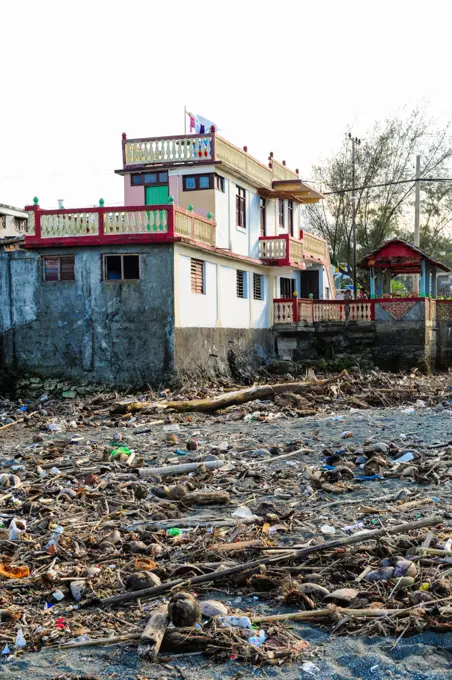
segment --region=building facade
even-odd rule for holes
[[[122,140],[123,167],[117,171],[124,179],[124,207],[106,207],[101,199],[98,208],[42,210],[37,201],[26,208],[29,218],[24,245],[1,250],[0,293],[4,364],[49,376],[66,375],[125,384],[151,384],[174,372],[214,375],[226,371],[232,353],[250,361],[270,355],[274,348],[273,328],[280,298],[333,298],[334,285],[326,242],[300,229],[300,205],[320,201],[322,196],[271,155],[265,165],[217,135],[213,128],[208,134]],[[284,313],[293,308],[283,304]]]
[[[26,232],[26,227],[28,216],[27,212],[18,208],[4,204],[0,204],[0,240],[6,238],[22,235]]]

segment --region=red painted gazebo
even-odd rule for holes
[[[437,269],[447,272],[451,271],[447,266],[431,257],[427,253],[416,246],[400,238],[394,238],[385,242],[377,249],[368,254],[360,261],[359,266],[370,271],[370,294],[372,299],[385,297],[391,294],[391,280],[394,276],[402,274],[420,274],[420,297],[429,297],[436,298],[437,290]]]

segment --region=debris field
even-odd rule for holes
[[[452,475],[452,435],[435,439],[436,430],[452,431],[452,393],[447,375],[427,377],[417,372],[396,376],[377,372],[332,375],[320,380],[311,370],[303,381],[286,380],[244,389],[231,385],[186,386],[178,391],[124,395],[108,392],[62,399],[57,394],[18,400],[0,399],[0,644],[3,661],[38,652],[45,647],[64,648],[124,644],[146,661],[193,653],[210,655],[215,661],[236,659],[252,664],[281,664],[294,660],[315,665],[316,651],[290,622],[297,621],[321,626],[336,635],[405,636],[424,631],[447,632],[452,629],[452,511],[449,492]],[[410,431],[410,418],[416,411],[425,415],[426,431]],[[405,419],[406,433],[392,433],[392,418]],[[240,598],[256,603],[251,609],[230,604]]]

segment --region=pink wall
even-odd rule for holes
[[[124,206],[140,206],[145,205],[145,191],[143,186],[131,186],[131,174],[124,174]]]

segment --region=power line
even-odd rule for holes
[[[364,185],[359,187],[351,188],[347,188],[326,192],[322,191],[321,193],[326,196],[327,195],[341,194],[350,192],[363,190],[375,188],[380,188],[395,185],[411,183],[415,184],[416,178],[411,179],[387,182],[379,184],[371,185]],[[424,182],[452,182],[452,178],[423,178],[419,181]]]

